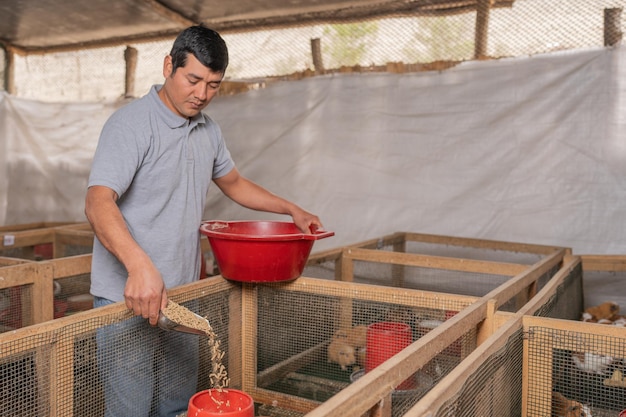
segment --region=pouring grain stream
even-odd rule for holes
[[[229,386],[229,379],[225,368],[222,363],[225,352],[220,349],[220,342],[212,328],[207,320],[195,314],[185,307],[169,300],[167,305],[161,312],[170,320],[184,326],[202,331],[206,334],[209,340],[209,345],[211,349],[212,372],[209,376],[212,388],[216,389],[220,392]],[[220,406],[223,402],[211,396],[213,401]]]

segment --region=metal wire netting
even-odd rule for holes
[[[510,336],[506,344],[497,352],[489,356],[468,379],[455,397],[448,401],[438,410],[436,416],[441,417],[451,416],[460,417],[491,416],[512,417],[521,415],[522,382],[523,352],[523,334],[522,329]]]
[[[231,80],[244,80],[262,87],[270,78],[291,76],[305,72],[329,73],[350,67],[360,71],[382,70],[411,71],[443,69],[462,61],[526,56],[551,52],[600,47],[618,42],[621,38],[620,28],[625,20],[620,11],[626,0],[515,0],[502,7],[447,14],[428,12],[428,2],[414,15],[404,14],[377,19],[337,23],[330,21],[323,23],[236,33],[223,33],[230,50],[231,62],[226,77]],[[115,47],[59,53],[15,57],[15,95],[45,101],[80,101],[113,100],[125,95],[125,53],[126,45]],[[136,83],[129,95],[142,96],[151,84],[162,82],[162,62],[170,47],[172,40],[129,45],[137,50]],[[606,18],[608,11],[616,11],[610,20]]]
[[[354,260],[353,265],[353,277],[342,277],[334,259],[323,259],[318,261],[314,258],[307,263],[303,272],[304,276],[326,279],[336,279],[347,280],[359,283],[399,287],[454,294],[481,297],[512,278],[508,275],[491,274],[402,265],[391,262],[380,262],[361,260]],[[440,244],[407,241],[402,244],[401,252],[413,254],[439,256],[454,258],[482,260],[492,260],[502,262],[525,262],[529,264],[537,261],[541,258],[538,254],[526,253],[517,253],[505,251]],[[395,252],[399,249],[390,244],[380,244],[376,250]],[[545,282],[554,271],[551,271],[541,283]]]
[[[364,375],[368,368],[367,355],[375,356],[370,342],[372,329],[379,325],[390,326],[384,330],[390,334],[398,329],[403,333],[394,334],[394,340],[387,348],[396,352],[424,335],[467,306],[464,302],[425,293],[420,297],[415,293],[395,289],[377,292],[373,291],[366,296],[359,291],[348,290],[325,284],[322,280],[318,285],[324,289],[324,295],[290,289],[279,284],[268,284],[258,287],[258,312],[253,313],[258,321],[256,358],[249,358],[257,364],[256,384],[259,388],[304,399],[316,403],[324,402]],[[476,328],[471,328],[461,337],[439,353],[423,367],[395,389],[392,394],[392,416],[401,416],[418,401],[476,347]],[[311,281],[306,284],[306,290],[314,291],[315,283]],[[354,294],[361,294],[366,299],[361,299]],[[247,339],[255,335],[243,335]],[[273,414],[280,413],[276,407]]]
[[[623,391],[626,386],[622,377],[624,370],[624,348],[626,339],[622,336],[610,336],[584,329],[562,329],[534,326],[528,330],[528,374],[527,415],[564,415],[563,410],[579,410],[580,415],[592,415],[597,417],[616,416],[622,410],[626,409],[626,398]],[[582,414],[582,410],[586,410],[590,414]],[[604,325],[591,325],[595,327]]]
[[[34,324],[32,313],[33,285],[16,285],[6,288],[0,289],[0,333],[7,332],[23,327]]]
[[[583,277],[582,264],[572,269],[547,302],[533,313],[536,316],[574,320],[579,320],[584,307],[583,292]]]
[[[143,406],[149,407],[151,415],[158,415],[159,405],[168,400],[163,394],[185,384],[193,384],[197,392],[211,387],[212,352],[207,337],[152,328],[145,320],[121,308],[107,314],[103,308],[69,318],[65,323],[53,321],[33,329],[31,337],[28,332],[0,337],[0,414],[4,416],[26,417],[63,416],[103,416],[108,390],[115,389],[126,391],[133,399],[131,415],[148,415],[138,411]],[[239,343],[229,344],[229,299],[233,291],[221,289],[216,291],[192,290],[175,297],[176,301],[202,316],[211,318],[210,323],[225,354],[221,363],[228,364],[231,356],[240,357]],[[175,378],[163,356],[167,347],[161,341],[173,338],[181,356],[189,350],[199,365],[198,379],[193,378],[191,373]]]

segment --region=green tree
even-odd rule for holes
[[[328,25],[324,30],[322,49],[325,57],[330,61],[323,65],[328,68],[334,68],[342,66],[350,66],[362,64],[368,50],[376,39],[378,28],[378,22],[361,22],[357,23]]]

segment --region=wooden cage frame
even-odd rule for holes
[[[562,285],[569,272],[582,265],[583,271],[626,271],[626,255],[582,255],[580,256],[567,256],[563,266],[545,286],[525,305],[516,313],[496,312],[492,318],[492,331],[482,344],[466,358],[449,374],[443,379],[412,408],[405,413],[402,417],[435,416],[446,403],[454,401],[463,387],[482,364],[492,355],[502,349],[511,335],[521,330],[527,335],[532,327],[542,327],[577,334],[583,344],[596,336],[606,336],[624,339],[620,352],[615,352],[614,345],[611,353],[603,346],[593,346],[601,349],[594,353],[602,355],[616,355],[626,358],[626,329],[622,327],[535,316],[536,312],[553,296],[558,286]],[[552,376],[550,372],[537,373],[529,367],[529,339],[525,336],[523,355],[521,413],[522,417],[542,417],[551,414],[551,407]],[[552,349],[565,348],[559,344],[559,339],[555,338],[552,345],[543,350],[541,355],[536,355],[535,360],[540,362],[539,369],[552,369]],[[529,411],[529,392],[535,397],[544,398],[538,406],[539,410]]]
[[[65,248],[70,245],[78,245],[91,248],[93,244],[94,234],[89,223],[82,223],[42,222],[40,223],[33,223],[0,227],[0,251],[9,249],[20,248],[25,251],[26,258],[31,259],[35,259],[34,250],[36,246],[45,245],[52,245],[52,258],[61,258],[65,253]]]
[[[315,294],[335,293],[339,290],[353,294],[355,298],[366,299],[380,296],[381,291],[393,299],[395,294],[415,294],[417,301],[426,294],[439,298],[445,307],[446,303],[463,302],[467,307],[435,329],[426,334],[387,362],[353,383],[326,402],[319,403],[258,388],[257,378],[271,378],[298,367],[307,360],[307,352],[285,361],[257,376],[255,359],[257,321],[242,318],[256,317],[257,287],[252,284],[242,284],[240,295],[230,297],[229,306],[230,315],[229,338],[242,341],[241,348],[229,354],[229,373],[233,385],[240,386],[260,403],[284,406],[312,417],[327,416],[359,416],[370,409],[382,416],[390,415],[390,408],[388,399],[395,387],[426,364],[440,352],[467,333],[468,329],[477,329],[475,345],[480,347],[500,329],[499,323],[502,319],[497,311],[497,305],[521,293],[528,297],[528,290],[539,277],[553,266],[562,262],[565,250],[559,250],[511,279],[482,298],[424,292],[416,290],[303,277],[281,286],[281,290],[309,292]],[[11,282],[24,284],[24,278],[18,281],[19,276],[30,275],[38,278],[26,282],[39,290],[33,292],[41,302],[52,299],[52,281],[55,277],[76,275],[89,270],[90,254],[42,262],[25,262],[11,267]],[[122,302],[113,305],[80,313],[60,319],[45,322],[0,335],[0,345],[41,333],[58,332],[51,354],[66,358],[71,355],[71,342],[63,342],[62,326],[70,326],[97,316],[128,311]],[[232,288],[237,285],[216,276],[170,290],[170,295],[173,299],[186,293],[200,290],[205,294]],[[53,375],[48,376],[56,388],[50,397],[52,410],[72,402],[72,388],[58,386],[53,382],[68,379],[73,371],[66,369],[52,369]],[[50,360],[48,353],[40,360]],[[48,313],[44,320],[52,313],[49,306]],[[343,311],[349,311],[348,302]],[[466,351],[469,358],[474,352]],[[342,318],[348,320],[347,312]],[[94,330],[88,327],[84,331]]]
[[[312,417],[333,416],[341,417],[360,416],[369,410],[382,417],[390,415],[390,396],[395,387],[426,364],[440,352],[463,336],[470,329],[476,329],[475,351],[465,350],[467,358],[473,357],[476,351],[489,349],[493,340],[508,333],[503,324],[517,313],[499,313],[498,307],[514,298],[517,309],[526,313],[539,306],[555,287],[553,283],[559,277],[558,273],[537,293],[537,280],[555,268],[566,270],[580,260],[567,248],[408,233],[396,233],[385,237],[312,255],[308,263],[334,261],[336,266],[335,280],[301,277],[280,287],[285,291],[296,291],[324,294],[340,291],[348,292],[358,299],[366,299],[385,293],[392,299],[395,294],[415,294],[418,305],[420,297],[427,294],[449,303],[461,302],[468,306],[416,341],[384,364],[351,384],[327,401],[319,403],[259,388],[256,381],[269,379],[301,366],[312,352],[304,352],[257,375],[255,362],[257,321],[242,319],[257,316],[257,287],[252,284],[241,284],[241,290],[229,298],[230,325],[228,331],[230,340],[241,340],[241,349],[229,352],[229,374],[232,386],[239,386],[260,403],[284,406]],[[35,334],[56,331],[97,316],[127,311],[123,302],[52,321],[53,280],[88,273],[91,265],[91,254],[37,262],[8,258],[5,264],[0,263],[1,288],[17,285],[28,285],[32,287],[31,311],[25,312],[38,324],[0,335],[0,358],[2,345]],[[511,276],[506,282],[480,298],[402,288],[402,281],[394,282],[389,286],[353,283],[353,262],[358,260],[383,263]],[[541,259],[532,265],[405,253],[406,242],[413,240],[441,244],[539,254]],[[20,244],[27,246],[53,240],[55,235],[60,236],[56,244],[73,244],[87,238],[84,225],[54,226],[43,231],[21,231]],[[175,298],[200,289],[204,295],[238,286],[217,276],[170,290],[170,297]],[[72,388],[57,387],[50,397],[52,410],[58,409],[58,405],[71,400]],[[51,355],[69,355],[70,343],[57,340]],[[66,379],[72,370],[53,368],[50,381],[57,381],[61,373]],[[346,301],[340,321],[350,323],[350,303]],[[379,251],[381,243],[393,246],[393,251]],[[440,383],[431,390],[439,390]]]

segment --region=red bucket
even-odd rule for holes
[[[254,402],[252,397],[244,392],[239,390],[225,388],[221,390],[212,389],[201,391],[193,395],[188,403],[188,417],[254,417]]]
[[[208,221],[201,224],[200,232],[207,237],[221,274],[225,278],[230,280],[257,283],[294,280],[301,275],[315,240],[327,237],[333,236],[335,232],[317,231],[311,234],[303,234],[294,223],[270,221]]]
[[[412,331],[410,326],[406,323],[394,322],[378,322],[369,325],[367,329],[366,338],[366,353],[365,368],[367,373],[401,351],[412,343]],[[410,378],[398,385],[399,390],[407,390],[415,387],[414,380]]]

